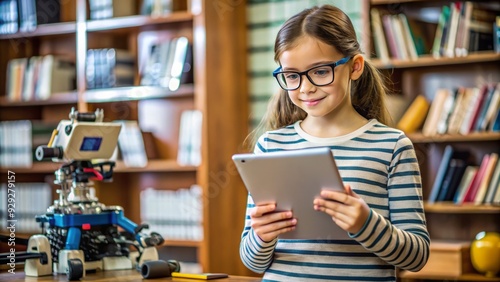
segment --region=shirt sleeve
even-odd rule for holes
[[[277,243],[277,238],[276,238],[270,242],[265,242],[255,233],[251,227],[250,212],[255,206],[251,194],[248,195],[244,229],[242,233],[240,245],[240,257],[244,265],[251,270],[257,273],[263,273],[272,263],[275,247]],[[254,150],[255,154],[266,152],[265,143],[266,133],[259,138]]]
[[[387,187],[388,191],[390,215],[388,219],[372,210],[363,228],[356,234],[350,234],[352,238],[356,240],[364,247],[388,263],[402,269],[417,271],[423,268],[428,260],[429,252],[430,237],[427,230],[422,197],[422,187],[419,166],[413,145],[406,136],[401,135],[394,149],[389,170]]]

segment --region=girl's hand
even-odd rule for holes
[[[295,228],[297,221],[293,216],[292,211],[285,211],[275,212],[276,207],[276,203],[267,203],[258,205],[252,210],[250,214],[251,220],[251,226],[254,231],[260,238],[262,240],[266,242],[270,242],[274,239],[280,234],[291,231]]]
[[[332,217],[332,220],[340,227],[344,230],[353,234],[355,234],[359,232],[365,223],[369,215],[370,210],[366,202],[362,199],[353,191],[349,185],[345,185],[345,189],[346,193],[323,190],[320,195],[322,197],[315,198],[313,203],[315,210],[324,212]]]

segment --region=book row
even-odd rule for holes
[[[486,204],[500,204],[500,164],[498,161],[499,155],[494,152],[484,155],[479,164],[471,159],[471,155],[469,151],[457,150],[451,145],[446,145],[442,159],[437,172],[435,180],[428,199],[430,203],[445,201],[452,201],[457,204],[472,203],[477,205]]]
[[[370,11],[375,53],[382,61],[386,61],[390,58],[404,60],[417,60],[420,55],[431,54],[436,58],[443,57],[461,57],[473,52],[488,50],[495,50],[500,53],[498,42],[499,18],[488,6],[481,3],[469,1],[456,1],[442,7],[436,24],[431,21],[430,17],[422,18],[413,17],[414,13],[390,13],[374,7]]]
[[[35,220],[35,216],[45,214],[48,208],[52,203],[52,193],[50,185],[46,183],[15,183],[14,187],[9,187],[4,182],[0,187],[0,201],[1,205],[0,214],[0,229],[4,231],[8,224],[8,220],[15,220],[16,226],[16,232],[28,233],[41,231],[41,227]],[[9,213],[7,207],[14,209]],[[9,196],[14,195],[15,197]]]
[[[46,24],[58,22],[60,21],[60,0],[2,0],[0,3],[0,34],[13,34],[19,32],[29,32],[34,31],[39,24]]]
[[[465,135],[475,132],[486,132],[484,131],[496,132],[500,131],[500,83],[489,83],[474,87],[458,87],[454,89],[438,89],[432,101],[430,101],[422,95],[418,95],[413,101],[397,123],[397,127],[407,133],[411,133],[421,129],[423,135],[428,136],[433,136],[443,134],[460,134]]]
[[[8,62],[7,71],[7,83],[6,90],[7,96],[10,101],[21,101],[44,100],[48,99],[53,93],[62,93],[72,91],[76,89],[76,72],[75,63],[71,60],[61,56],[49,55],[43,56],[35,56],[28,58],[22,58],[12,59]]]
[[[148,223],[150,230],[161,234],[166,240],[190,240],[199,241],[203,239],[202,216],[203,205],[201,187],[194,185],[189,188],[183,188],[175,190],[163,190],[148,188],[142,191],[140,195],[141,207],[141,222]]]
[[[135,60],[132,54],[126,50],[111,48],[103,48],[101,49],[90,49],[87,51],[86,68],[86,77],[87,89],[108,88],[113,87],[130,86],[134,85],[135,67]]]

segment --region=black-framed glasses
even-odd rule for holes
[[[281,88],[288,91],[295,90],[299,88],[301,84],[302,80],[302,76],[305,75],[312,84],[316,86],[324,86],[330,84],[334,81],[334,68],[340,65],[344,64],[350,60],[350,57],[345,57],[332,63],[316,66],[307,70],[302,72],[290,71],[282,71],[281,66],[276,69],[273,73],[273,75],[277,80]]]

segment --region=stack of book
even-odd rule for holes
[[[140,196],[141,206],[141,221],[149,224],[150,230],[160,233],[164,239],[171,240],[188,240],[199,241],[203,240],[202,217],[203,208],[201,187],[194,185],[189,188],[182,188],[175,190],[164,190],[149,188],[142,191]]]
[[[500,164],[498,160],[499,157],[497,153],[490,153],[483,156],[479,165],[476,165],[470,158],[471,154],[467,151],[456,150],[453,146],[447,145],[437,172],[436,176],[428,201],[430,203],[446,201],[452,201],[457,204],[472,203],[477,205],[486,204],[500,204]]]
[[[118,140],[118,144],[123,162],[128,167],[145,167],[148,162],[146,151],[141,131],[137,122],[137,121],[128,120],[130,121],[121,120],[123,121],[115,121],[122,124],[122,128],[120,132]]]
[[[186,165],[197,166],[201,164],[201,148],[202,122],[203,116],[201,111],[195,110],[187,110],[182,112],[181,116],[180,125],[177,161],[179,165]]]
[[[35,216],[45,214],[47,209],[52,203],[52,193],[50,185],[46,183],[16,183],[14,187],[9,187],[4,182],[0,187],[0,203],[2,203],[2,208],[0,211],[0,226],[1,230],[6,230],[7,225],[7,220],[16,220],[16,232],[28,233],[41,232],[40,223],[36,223]],[[11,195],[15,195],[15,213],[7,213],[7,209],[3,208],[7,201],[7,194]],[[13,218],[9,216],[13,214]],[[13,199],[10,196],[9,199]]]
[[[140,84],[147,86],[156,86],[165,87],[172,91],[177,90],[181,84],[193,82],[192,65],[192,48],[190,43],[186,37],[178,37],[178,38],[159,40],[146,47],[149,50],[146,51],[147,55],[142,69],[140,72],[141,79]]]
[[[135,66],[135,59],[131,52],[126,50],[111,48],[105,48],[101,49],[89,49],[87,52],[86,77],[87,87],[89,89],[94,89],[115,87],[126,86],[130,86],[134,85]]]
[[[43,56],[36,56],[29,58],[23,58],[13,59],[9,61],[7,69],[7,96],[10,101],[19,101],[46,100],[53,94],[66,92],[76,90],[76,70],[74,62],[61,56],[49,55]]]
[[[472,52],[487,50],[493,50],[494,35],[493,31],[496,20],[496,15],[494,11],[482,7],[477,3],[470,1],[456,1],[447,6],[443,6],[441,12],[432,48],[432,55],[435,57],[456,57],[465,56]]]
[[[52,132],[56,125],[39,121],[21,120],[16,121],[6,121],[0,122],[0,167],[12,168],[19,167],[30,168],[35,160],[35,152],[37,147],[43,145],[47,145],[51,137]]]
[[[55,23],[60,21],[60,0],[2,0],[0,3],[0,34],[12,34],[18,32],[27,32],[34,31],[38,25],[43,24]]]
[[[446,89],[440,89],[436,92],[432,103],[428,102],[426,98],[422,96],[417,96],[396,126],[407,133],[410,133],[422,128],[422,134],[426,136],[433,136],[443,134],[460,134],[465,135],[475,132],[500,132],[500,83],[493,83],[491,84],[486,84],[476,87],[458,87],[454,90]]]
[[[470,1],[456,1],[442,7],[437,24],[409,17],[405,13],[393,14],[374,8],[370,10],[374,45],[376,54],[382,61],[386,61],[390,58],[404,60],[416,60],[421,54],[432,54],[435,58],[446,57],[457,57],[466,56],[472,52],[487,50],[495,50],[494,42],[498,40],[498,26],[495,11],[479,3]],[[434,30],[433,35],[428,31]]]
[[[90,16],[92,20],[106,19],[108,18],[129,16],[135,14],[136,7],[135,6],[134,0],[89,0]]]

